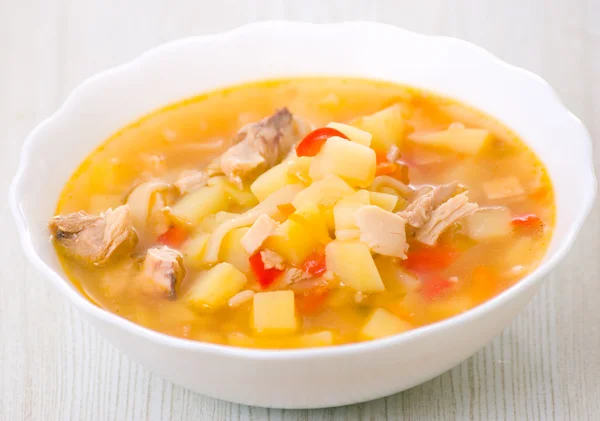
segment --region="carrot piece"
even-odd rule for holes
[[[160,235],[157,239],[158,243],[174,248],[180,247],[185,241],[188,238],[189,234],[186,230],[180,227],[176,226],[171,226],[166,232]]]
[[[276,268],[265,269],[263,260],[259,250],[249,257],[249,262],[252,270],[256,276],[258,282],[262,289],[268,288],[284,271]]]
[[[303,138],[296,146],[296,152],[298,156],[310,156],[308,157],[316,156],[328,138],[335,136],[341,137],[345,139],[349,139],[343,133],[335,129],[327,127],[322,127],[313,131]]]
[[[376,165],[376,171],[375,175],[378,176],[383,175],[387,175],[395,173],[397,166],[395,163],[389,162],[383,162]]]
[[[476,303],[480,303],[494,296],[497,291],[497,284],[498,280],[496,275],[490,267],[486,266],[477,266],[473,271],[471,279],[471,296]]]
[[[319,276],[323,274],[326,270],[326,263],[325,254],[322,252],[314,252],[304,261],[302,266],[302,270],[308,274],[314,276]]]
[[[427,272],[441,270],[451,265],[458,257],[461,254],[449,246],[437,245],[439,246],[426,247],[407,253],[407,259],[403,261],[403,266],[408,269],[417,272]]]
[[[541,230],[544,226],[544,222],[537,215],[533,214],[526,214],[513,218],[511,223],[514,227],[529,230]]]
[[[298,312],[303,315],[307,315],[312,314],[316,312],[322,308],[327,298],[329,291],[327,287],[319,285],[302,294],[296,295],[295,305]]]

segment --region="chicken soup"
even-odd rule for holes
[[[492,118],[459,103],[428,92],[387,83],[356,79],[312,78],[255,83],[213,92],[164,108],[119,131],[85,159],[64,188],[49,227],[57,252],[69,279],[96,305],[145,327],[176,337],[236,346],[262,348],[300,348],[352,343],[398,334],[462,313],[497,295],[533,270],[543,257],[552,234],[555,210],[552,186],[543,164],[514,133]]]

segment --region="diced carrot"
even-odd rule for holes
[[[379,164],[388,162],[387,154],[384,152],[380,151],[376,151],[376,164]]]
[[[335,129],[327,127],[323,127],[312,131],[299,142],[296,146],[296,152],[298,156],[310,156],[308,157],[316,156],[329,137],[337,136],[348,140],[348,137],[341,132]]]
[[[278,210],[287,218],[288,217],[296,211],[296,208],[291,204],[284,204],[280,205],[277,205]]]
[[[536,231],[540,230],[544,227],[544,223],[537,215],[533,214],[525,214],[512,219],[512,225],[517,228]]]
[[[375,175],[377,176],[384,175],[388,175],[392,174],[396,171],[397,167],[398,166],[394,163],[390,162],[381,162],[383,163],[378,163],[376,167],[376,171]]]
[[[326,260],[324,252],[314,252],[305,260],[302,266],[302,270],[308,274],[314,276],[319,276],[323,274],[326,270]]]
[[[477,266],[473,271],[471,279],[471,296],[476,303],[480,303],[490,298],[496,294],[497,290],[497,276],[491,268],[487,266]]]
[[[438,246],[420,248],[414,251],[410,251],[407,255],[407,259],[403,261],[403,266],[408,269],[417,272],[428,272],[441,270],[451,265],[458,257],[460,253],[454,249],[443,245],[436,245]]]
[[[443,296],[450,292],[455,283],[445,278],[438,276],[430,276],[432,277],[427,277],[422,281],[422,285],[420,289],[421,294],[427,299],[434,300]]]
[[[329,291],[327,287],[320,285],[312,288],[308,291],[301,294],[297,294],[295,298],[295,302],[296,308],[299,313],[303,315],[313,314],[322,308],[327,298]]]
[[[180,247],[185,241],[188,238],[189,234],[186,230],[178,226],[171,226],[166,232],[160,235],[157,239],[158,243],[174,248]]]
[[[257,280],[263,290],[267,288],[285,271],[275,268],[265,269],[264,264],[260,251],[258,251],[250,256],[249,260],[250,266],[252,270],[256,276]]]

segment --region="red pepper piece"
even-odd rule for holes
[[[310,133],[301,141],[296,146],[296,152],[298,156],[310,156],[308,157],[316,156],[328,138],[335,136],[341,137],[345,139],[349,139],[343,133],[335,129],[327,127],[323,127],[315,130]]]
[[[256,251],[249,259],[250,266],[256,277],[262,289],[268,288],[283,272],[283,271],[276,268],[265,269],[264,264],[260,251]]]

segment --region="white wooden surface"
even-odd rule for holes
[[[600,357],[599,210],[595,209],[571,254],[549,278],[541,293],[501,336],[461,365],[435,379],[401,394],[359,405],[315,411],[271,410],[245,407],[203,397],[173,385],[137,366],[95,333],[59,295],[28,265],[21,251],[7,205],[0,209],[0,420],[260,420],[555,420],[600,420]],[[594,138],[600,136],[600,0],[506,0],[497,2],[449,0],[428,1],[292,0],[192,0],[186,1],[0,0],[0,190],[5,198],[24,136],[42,119],[54,111],[74,87],[91,74],[123,62],[160,43],[183,36],[225,30],[250,21],[265,19],[291,19],[324,22],[358,19],[378,20],[421,32],[456,36],[475,42],[509,62],[530,69],[548,80],[575,114],[586,123]]]

